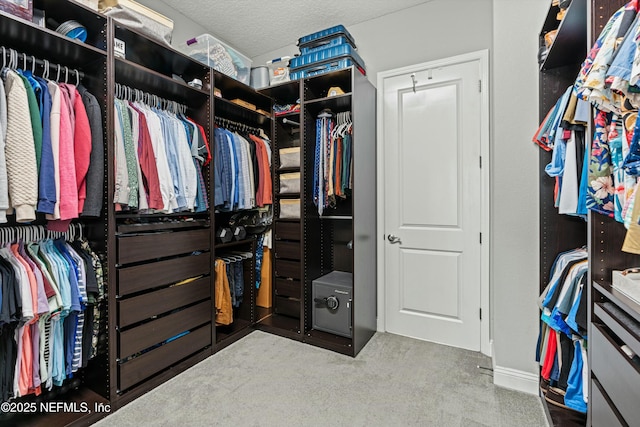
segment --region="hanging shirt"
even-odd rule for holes
[[[79,217],[78,200],[77,179],[75,163],[74,144],[74,127],[75,121],[73,113],[73,101],[69,90],[69,86],[60,84],[60,135],[59,162],[60,184],[60,195],[59,199],[60,211],[60,220],[67,220]]]
[[[163,205],[162,211],[167,213],[172,211],[177,208],[176,196],[174,191],[173,180],[167,156],[166,142],[163,135],[161,121],[158,115],[145,106],[141,105],[141,110],[145,115],[147,122],[152,143],[152,147],[156,162],[156,169],[158,174],[158,178]]]
[[[129,104],[138,116],[139,129],[138,136],[138,147],[137,151],[139,163],[143,179],[144,186],[148,199],[149,208],[160,211],[164,209],[164,204],[160,186],[156,160],[146,117],[136,105]]]
[[[9,208],[9,199],[6,163],[5,148],[7,128],[7,100],[4,85],[0,83],[0,223],[6,223],[7,221],[6,215]]]
[[[26,89],[20,76],[12,70],[7,70],[5,88],[7,96],[7,129],[5,151],[7,166],[8,187],[11,204],[16,213],[16,222],[30,222],[35,220],[35,210],[38,198],[37,179],[37,168],[33,132],[29,119],[30,115]]]
[[[38,186],[39,192],[37,211],[43,213],[52,215],[55,213],[56,195],[56,182],[52,143],[51,136],[51,121],[52,101],[47,82],[43,79],[38,77],[33,78],[40,83],[40,95],[42,102],[40,107],[42,123],[42,149],[40,161]]]
[[[91,145],[89,165],[86,175],[86,197],[82,213],[83,216],[87,216],[96,217],[100,216],[102,209],[104,181],[105,180],[104,163],[104,149],[103,122],[101,108],[96,98],[84,86],[80,85],[77,88],[82,101],[84,105],[89,123],[91,138]],[[43,157],[44,155],[44,145],[43,147]]]
[[[50,117],[51,145],[53,161],[53,171],[55,191],[55,202],[53,212],[45,217],[50,220],[60,219],[60,160],[60,139],[61,117],[61,96],[59,87],[52,81],[48,82],[48,87],[52,101],[51,113]]]

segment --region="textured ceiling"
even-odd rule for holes
[[[327,0],[314,1],[276,0],[263,1],[255,0],[195,0],[191,1],[177,0],[162,0],[169,6],[205,28],[211,33],[227,41],[247,56],[252,57],[294,44],[299,37],[339,24],[349,26],[420,4],[430,0]]]

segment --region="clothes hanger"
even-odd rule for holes
[[[326,109],[322,111],[316,116],[319,118],[329,118],[333,117],[333,113],[328,109]]]
[[[67,66],[63,67],[65,68],[65,84],[68,84],[69,71]]]
[[[49,73],[50,63],[49,61],[45,59],[43,62],[44,62],[43,71],[42,75],[43,79],[48,79]]]
[[[76,76],[76,86],[79,86],[80,84],[80,80],[79,71],[76,69],[74,69]]]
[[[343,117],[342,113],[337,113],[336,116],[334,127],[331,134],[331,138],[334,139],[338,137],[339,135],[339,130],[340,130],[343,123],[342,118]]]
[[[36,60],[34,56],[32,54],[31,59],[31,74],[35,76]]]
[[[61,68],[60,64],[56,64],[57,66],[56,82],[60,82],[60,74]]]
[[[8,68],[14,70],[15,68],[15,61],[14,56],[16,53],[13,49],[9,49],[10,56]]]

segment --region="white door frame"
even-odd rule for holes
[[[489,60],[489,52],[487,49],[460,55],[381,72],[377,73],[377,87],[378,91],[377,104],[377,226],[378,233],[377,254],[377,280],[378,284],[377,295],[377,329],[381,332],[386,331],[385,307],[386,303],[385,296],[385,248],[386,244],[385,233],[385,199],[384,186],[385,176],[383,96],[383,79],[436,67],[448,66],[471,61],[479,60],[481,69],[481,154],[482,158],[481,181],[481,231],[482,235],[481,256],[481,307],[482,311],[481,328],[481,352],[486,355],[491,356],[490,335],[490,280],[489,268],[490,242],[490,152],[489,143],[490,139]]]

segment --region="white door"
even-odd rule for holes
[[[417,68],[405,73],[381,79],[382,103],[384,157],[385,299],[385,327],[389,332],[472,350],[481,350],[481,284],[482,178],[481,165],[482,105],[481,60],[476,59],[429,68]]]

